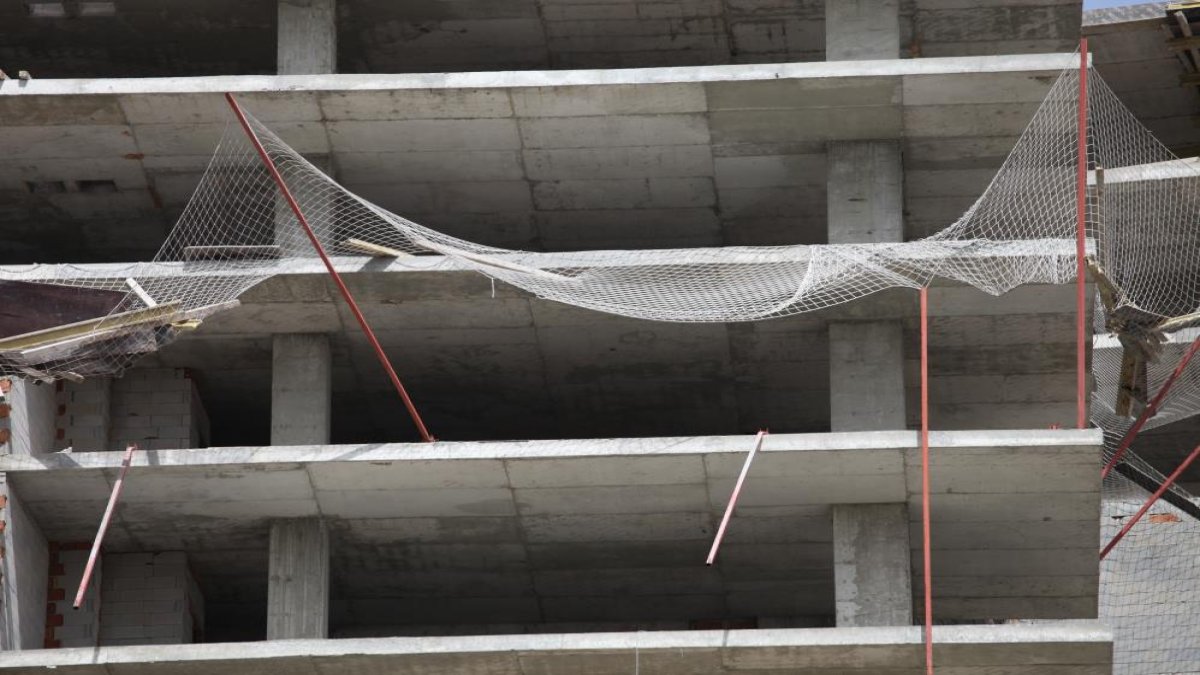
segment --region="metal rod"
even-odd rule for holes
[[[1200,454],[1200,445],[1197,445],[1189,455],[1163,483],[1151,497],[1100,552],[1100,558],[1102,561],[1144,515],[1162,496],[1188,467]]]
[[[1150,403],[1144,407],[1135,422],[1125,434],[1113,455],[1102,470],[1101,479],[1106,478],[1116,465],[1121,461],[1146,422],[1158,412],[1158,408],[1174,384],[1200,349],[1200,336],[1190,346],[1181,358],[1173,372],[1164,383]]]
[[[73,605],[78,610],[81,606],[91,580],[102,543],[121,494],[125,477],[130,465],[134,453],[137,448],[136,444],[132,444],[127,447],[124,455],[120,471],[114,485],[90,552]]]
[[[736,482],[707,558],[706,565],[713,565],[728,525],[737,503],[745,480],[752,462],[763,443],[765,437],[769,432],[765,430],[760,430],[757,435],[755,445],[746,458]]]
[[[929,675],[934,673],[933,656],[933,619],[932,596],[930,496],[929,450],[929,416],[928,345],[928,289],[924,286],[920,290],[920,346],[921,428],[920,433],[922,472],[922,530],[923,552],[924,608],[924,633],[926,670]]]
[[[339,290],[387,374],[424,441],[432,443],[436,440],[428,431],[413,402],[391,364],[389,359],[351,293],[334,267],[325,250],[313,231],[307,219],[256,134],[250,126],[239,104],[231,93],[226,93],[225,97],[235,114],[242,128],[254,146],[260,158],[272,177]]]
[[[1086,301],[1086,270],[1085,266],[1086,244],[1086,200],[1088,157],[1087,144],[1088,113],[1087,108],[1087,80],[1088,54],[1087,37],[1082,37],[1080,43],[1080,58],[1078,116],[1077,196],[1077,224],[1076,243],[1077,271],[1077,334],[1076,338],[1077,358],[1077,428],[1087,428],[1086,353],[1085,335]]]

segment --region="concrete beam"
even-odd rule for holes
[[[267,640],[328,638],[330,559],[330,545],[329,534],[324,522],[318,519],[277,520],[271,524],[267,618]]]
[[[277,67],[279,75],[331,74],[336,72],[337,42],[336,11],[336,0],[278,0]]]
[[[329,443],[331,426],[332,372],[329,338],[322,334],[275,334],[273,338],[271,419],[271,442],[277,445],[320,444]]]
[[[887,626],[909,626],[913,621],[908,512],[906,504],[884,504],[835,505],[832,510],[836,609],[836,619],[838,627]]]

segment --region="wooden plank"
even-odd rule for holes
[[[1200,47],[1200,36],[1190,35],[1192,36],[1176,37],[1167,40],[1166,44],[1168,48],[1174,51],[1178,51],[1187,50]]]
[[[72,323],[94,317],[106,315],[117,308],[126,295],[124,291],[103,290],[85,287],[18,281],[0,280],[0,339]]]
[[[183,259],[187,261],[216,260],[274,259],[282,258],[280,246],[276,245],[223,245],[221,246],[189,246],[184,248],[182,252]]]
[[[0,351],[23,350],[73,339],[95,332],[148,323],[169,323],[179,316],[179,304],[175,302],[96,318],[14,336],[0,340]]]
[[[368,242],[354,238],[350,238],[341,243],[344,247],[373,257],[397,258],[408,257],[413,257],[409,253],[393,248]]]

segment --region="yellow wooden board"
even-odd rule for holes
[[[155,307],[139,309],[8,337],[0,341],[0,351],[24,350],[77,338],[93,332],[148,323],[169,323],[180,315],[178,302],[159,305]]]

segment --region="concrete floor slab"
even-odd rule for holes
[[[190,553],[214,616],[233,611],[249,617],[267,574],[255,566],[225,566],[226,556],[265,550],[269,521],[280,517],[325,517],[332,534],[335,607],[332,628],[370,627],[382,613],[392,616],[416,596],[490,607],[473,622],[501,624],[512,605],[537,600],[530,624],[683,621],[711,617],[832,617],[832,539],[829,504],[907,502],[913,522],[920,521],[919,466],[915,432],[858,433],[769,435],[756,460],[715,569],[701,564],[741,463],[753,440],[750,436],[241,448],[138,452],[108,542],[111,551],[184,550]],[[1098,489],[1094,479],[1100,444],[1099,431],[933,432],[935,591],[942,619],[1083,618],[1095,614]],[[0,458],[0,468],[22,495],[28,511],[52,541],[85,541],[91,536],[108,491],[63,492],[56,487],[79,477],[94,478],[99,489],[114,478],[121,453],[74,453]],[[418,611],[399,632],[455,621],[450,610],[437,623]],[[619,587],[632,606],[604,605],[611,594],[588,591],[600,587]],[[921,541],[910,542],[915,569],[920,569]]]
[[[917,673],[923,670],[923,651],[919,627],[895,628],[785,629],[761,630],[539,635],[321,640],[291,640],[253,643],[69,649],[46,652],[7,652],[0,655],[0,672],[16,674],[42,672],[47,668],[74,675],[137,675],[142,673],[240,675],[285,671],[299,673],[405,673],[409,675],[448,672],[524,675],[573,672],[626,674],[634,670],[667,674],[777,672],[815,673],[832,668],[849,673]],[[934,628],[934,663],[967,675],[1001,672],[1014,674],[1054,672],[1075,675],[1112,672],[1112,635],[1095,621],[998,626],[941,626]]]

